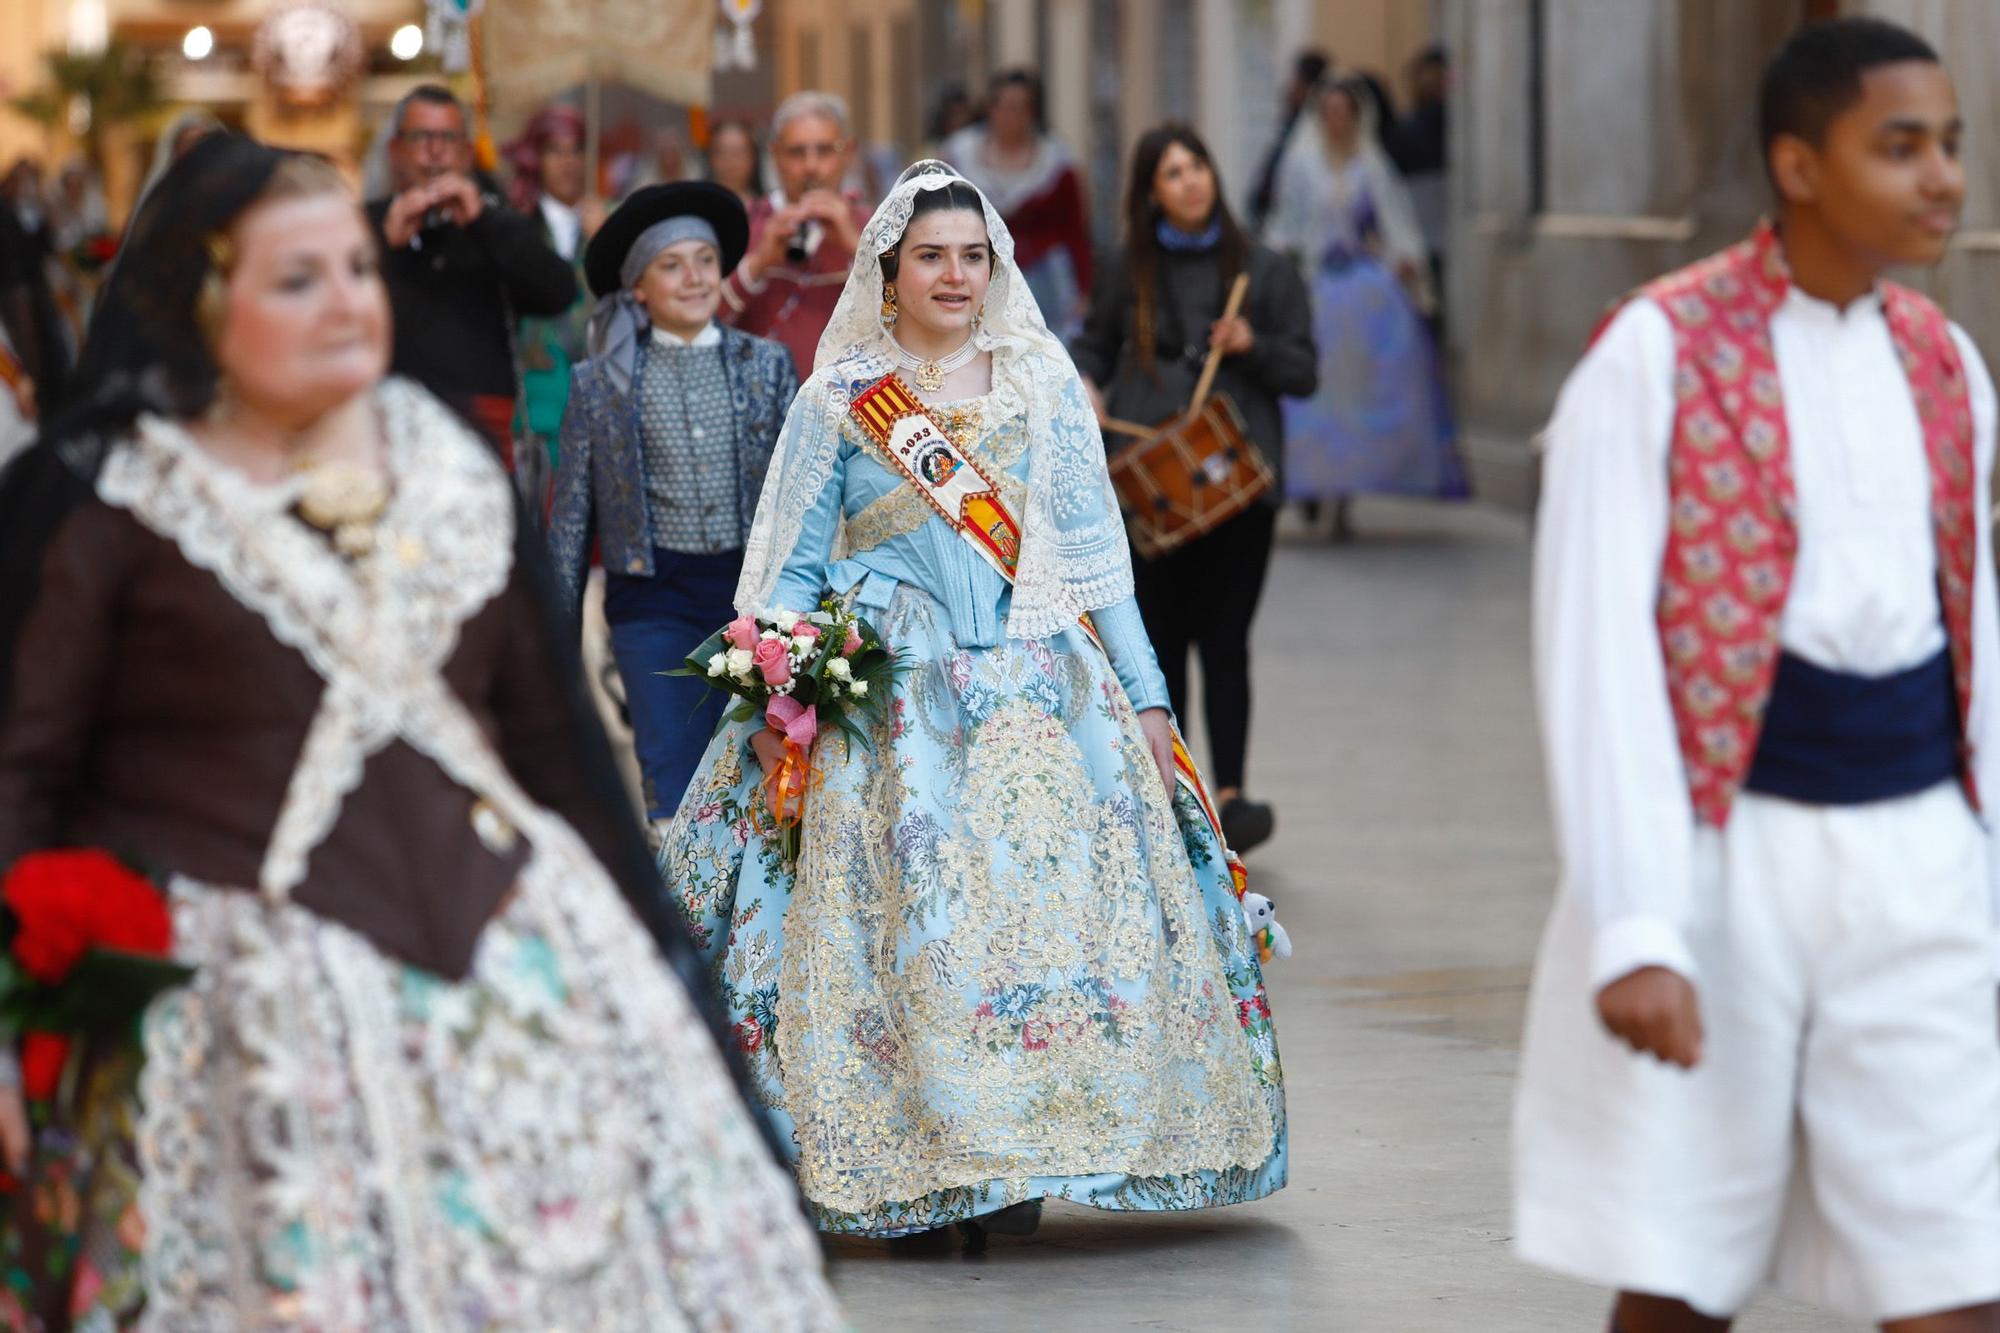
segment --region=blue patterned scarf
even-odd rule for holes
[[[1216,249],[1221,242],[1223,229],[1220,217],[1216,215],[1201,232],[1182,231],[1162,217],[1156,224],[1156,237],[1161,247],[1171,253],[1204,253]]]

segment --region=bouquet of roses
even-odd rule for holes
[[[813,611],[803,614],[779,608],[736,619],[704,641],[686,660],[686,668],[665,674],[697,677],[740,700],[724,717],[735,723],[761,718],[783,740],[785,760],[766,780],[767,806],[783,857],[796,858],[804,797],[817,775],[810,763],[811,746],[829,727],[865,744],[865,726],[883,719],[894,677],[905,668],[865,620],[831,597]]]
[[[128,1037],[136,1033],[136,1021],[155,996],[190,979],[194,970],[169,959],[173,928],[164,895],[150,880],[101,849],[67,849],[32,853],[17,860],[0,889],[0,1035],[21,1038],[22,1092],[30,1103],[52,1102],[63,1086],[74,1036]]]

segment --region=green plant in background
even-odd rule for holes
[[[166,107],[156,70],[148,57],[114,40],[98,52],[86,54],[52,51],[44,56],[48,82],[35,92],[9,99],[10,108],[54,132],[66,127],[83,141],[92,160],[101,167],[105,158],[104,135],[109,128],[147,119]]]

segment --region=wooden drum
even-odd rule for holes
[[[1154,559],[1208,532],[1258,502],[1273,484],[1274,475],[1258,449],[1247,441],[1239,412],[1226,395],[1212,395],[1199,407],[1169,420],[1110,457],[1110,476],[1127,516],[1134,547],[1141,556]],[[1124,423],[1108,423],[1116,430]]]
[[[1110,418],[1102,422],[1105,430],[1139,438],[1108,457],[1110,476],[1126,515],[1134,547],[1143,558],[1156,558],[1208,532],[1258,502],[1274,483],[1274,473],[1257,448],[1247,440],[1239,411],[1226,395],[1210,394],[1221,358],[1220,349],[1211,349],[1188,410],[1152,428]],[[1224,319],[1235,317],[1247,293],[1248,274],[1238,275],[1227,300]]]

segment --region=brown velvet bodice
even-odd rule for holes
[[[266,619],[133,514],[93,497],[66,517],[43,552],[39,589],[15,645],[12,692],[0,721],[0,867],[41,846],[101,846],[158,870],[221,887],[256,891],[272,833],[329,685],[301,651],[280,640]],[[290,900],[365,934],[387,951],[447,977],[467,973],[480,930],[510,889],[530,849],[505,823],[474,825],[479,796],[404,739],[389,739],[367,756],[329,831],[313,846]],[[527,797],[564,817],[597,849],[616,837],[621,810],[607,809],[579,766],[567,674],[549,648],[546,618],[521,568],[510,564],[503,589],[463,618],[440,674]],[[493,533],[497,561],[513,548],[511,532]]]

